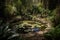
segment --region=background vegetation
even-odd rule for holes
[[[36,19],[37,17],[35,16],[39,15],[41,19],[42,18],[50,18],[48,19],[52,22],[53,26],[52,24],[52,29],[48,31],[50,32],[45,33],[44,36],[46,39],[47,40],[60,40],[59,36],[60,38],[60,0],[51,0],[45,1],[47,0],[43,1],[45,0],[38,0],[40,1],[36,3],[36,0],[35,1],[34,3],[33,0],[3,0],[5,1],[0,0],[0,40],[25,40],[21,38],[23,37],[21,37],[19,31],[20,33],[19,29],[18,31],[19,27],[22,27],[21,24],[21,22],[22,24],[24,20],[28,20],[31,21],[35,20],[36,21],[35,17]],[[43,31],[45,29],[45,25],[42,29]],[[53,3],[52,4],[52,2],[53,2]],[[42,24],[43,24],[43,23],[42,22]],[[19,26],[19,25],[20,25],[21,26]],[[23,28],[23,30],[24,30],[24,29]],[[23,31],[22,30],[22,32],[23,32]]]

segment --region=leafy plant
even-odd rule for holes
[[[48,32],[44,34],[44,36],[46,39],[47,40],[60,40],[60,28],[55,28],[53,29],[52,29]]]
[[[11,27],[9,23],[6,23],[2,21],[0,23],[0,40],[18,40],[22,39],[19,34],[20,33],[15,32],[17,31],[17,28],[9,28]],[[14,27],[13,25],[12,27]],[[16,25],[16,27],[17,27],[17,26]],[[14,31],[14,29],[15,29],[15,30]]]

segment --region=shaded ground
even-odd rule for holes
[[[34,21],[38,21],[39,23],[39,21],[46,24],[47,26],[47,28],[43,31],[36,32],[32,32],[25,34],[20,34],[20,35],[23,39],[24,40],[45,40],[44,36],[43,38],[44,35],[43,34],[47,32],[51,29],[51,23],[49,19],[47,18],[38,18]],[[26,20],[25,23],[27,22]]]

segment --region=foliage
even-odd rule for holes
[[[60,28],[54,28],[52,29],[48,32],[44,34],[44,36],[46,39],[47,40],[60,40]]]
[[[34,14],[39,14],[43,17],[51,16],[51,11],[49,9],[45,9],[42,5],[42,4],[38,6],[34,6],[33,4],[32,8],[33,6],[32,10]]]
[[[40,27],[40,30],[44,31],[46,27],[47,26],[43,25]]]
[[[0,20],[0,40],[18,40],[22,39],[19,34],[20,33],[16,32],[18,28],[18,26],[15,27],[15,24],[14,26],[10,26],[13,24],[10,25],[10,23],[3,22],[3,20]],[[13,27],[15,28],[10,28]]]
[[[55,27],[59,25],[60,23],[60,11],[59,13],[60,8],[57,8],[55,9],[51,12],[52,16],[51,15],[50,19],[52,22],[52,24],[53,22]]]
[[[18,30],[19,28],[18,28],[18,24],[20,24],[22,22],[18,23],[19,21],[23,21],[23,20],[32,20],[33,17],[33,14],[35,16],[35,14],[38,14],[41,15],[41,17],[50,17],[53,22],[53,23],[56,23],[58,26],[55,26],[59,28],[55,28],[48,32],[48,33],[45,34],[45,36],[48,40],[55,40],[58,39],[59,40],[59,37],[60,37],[60,28],[59,29],[60,25],[59,24],[60,24],[60,19],[59,19],[60,17],[58,15],[56,15],[57,14],[56,11],[58,11],[58,7],[57,10],[56,9],[51,13],[51,10],[47,9],[44,8],[42,3],[40,3],[36,5],[33,5],[33,4],[31,0],[6,0],[6,1],[4,5],[5,5],[4,11],[5,13],[2,13],[3,14],[4,18],[2,18],[2,21],[0,21],[0,40],[25,40],[21,38],[21,36],[19,35],[19,32],[21,32],[21,31]],[[45,25],[40,28],[43,30],[46,28]],[[20,19],[17,19],[16,16],[19,16]],[[13,22],[10,23],[11,20],[13,20]],[[21,27],[21,25],[19,27]],[[7,4],[6,3],[7,3]],[[37,17],[36,17],[37,18]],[[18,24],[17,23],[18,23]],[[24,30],[24,29],[23,29]],[[22,32],[23,32],[23,31]]]
[[[59,14],[60,16],[59,12],[60,8],[57,8],[53,10],[51,14],[53,15],[50,17],[50,18],[54,25],[53,24],[54,28],[54,29],[50,31],[45,34],[45,38],[48,40],[60,40],[60,18]]]

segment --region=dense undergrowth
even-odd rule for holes
[[[57,8],[53,10],[46,9],[42,6],[45,6],[41,3],[38,3],[38,5],[33,5],[33,3],[28,0],[29,1],[25,0],[27,1],[23,0],[12,0],[14,1],[10,1],[6,2],[8,1],[4,2],[7,4],[4,4],[4,13],[1,14],[3,14],[1,18],[0,16],[0,40],[24,40],[20,35],[21,31],[17,30],[20,28],[18,27],[21,27],[21,24],[23,21],[27,21],[27,20],[31,21],[35,21],[36,22],[37,18],[49,18],[53,25],[52,24],[52,29],[48,32],[44,34],[44,36],[46,39],[47,40],[59,40],[60,38],[59,39],[60,35],[60,13],[59,15],[60,11],[60,6]],[[43,30],[46,28],[44,24],[44,27],[40,28]],[[22,33],[24,30],[23,28]],[[38,20],[38,22],[39,22],[39,21]],[[36,23],[36,24],[37,24],[38,23]],[[19,25],[20,25],[20,26],[19,26]]]

